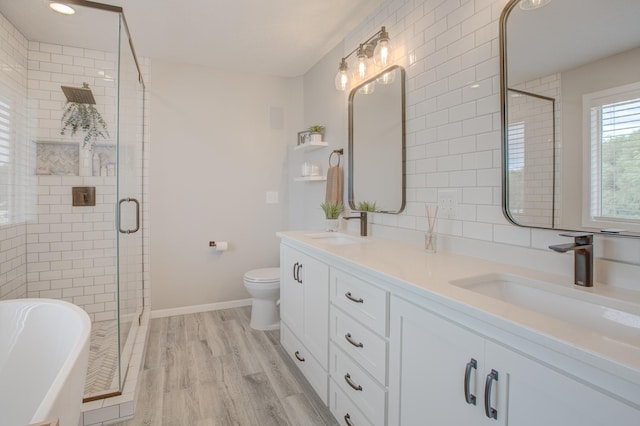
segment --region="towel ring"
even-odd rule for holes
[[[338,158],[338,162],[337,162],[336,166],[339,166],[340,164],[340,159],[342,154],[343,156],[344,150],[342,149],[338,149],[340,150],[335,150],[330,154],[329,161],[329,166],[332,167],[334,166],[331,164],[332,158],[335,155],[333,154],[337,154]]]

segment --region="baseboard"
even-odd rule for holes
[[[151,311],[151,318],[159,318],[180,315],[198,313],[216,310],[227,309],[251,305],[253,299],[249,298],[250,299],[244,299],[222,302],[213,303],[207,304],[186,306],[182,307],[154,310]]]

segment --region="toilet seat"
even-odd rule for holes
[[[280,268],[276,267],[270,268],[264,268],[252,270],[245,273],[244,278],[245,282],[254,283],[258,284],[259,283],[269,284],[270,283],[279,283],[280,279]]]

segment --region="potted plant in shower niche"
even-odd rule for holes
[[[343,209],[343,203],[322,202],[321,207],[325,214],[326,219],[325,224],[326,231],[333,232],[337,231],[338,226],[339,222],[339,217]]]
[[[63,87],[67,100],[61,120],[62,124],[62,128],[60,134],[65,135],[68,131],[72,137],[79,131],[84,132],[83,147],[92,150],[95,145],[96,141],[99,137],[106,139],[109,135],[105,121],[95,106],[95,101],[87,83],[84,83],[82,88],[71,88]]]
[[[307,129],[310,133],[310,138],[311,142],[322,142],[323,140],[324,133],[325,129],[325,127],[321,125],[312,125]]]

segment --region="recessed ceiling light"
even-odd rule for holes
[[[475,88],[479,88],[480,86],[480,84],[476,83],[471,85],[470,84],[470,88],[475,89]]]
[[[75,10],[71,7],[67,5],[66,4],[53,2],[49,4],[49,7],[56,12],[67,15],[71,15],[75,13]]]

